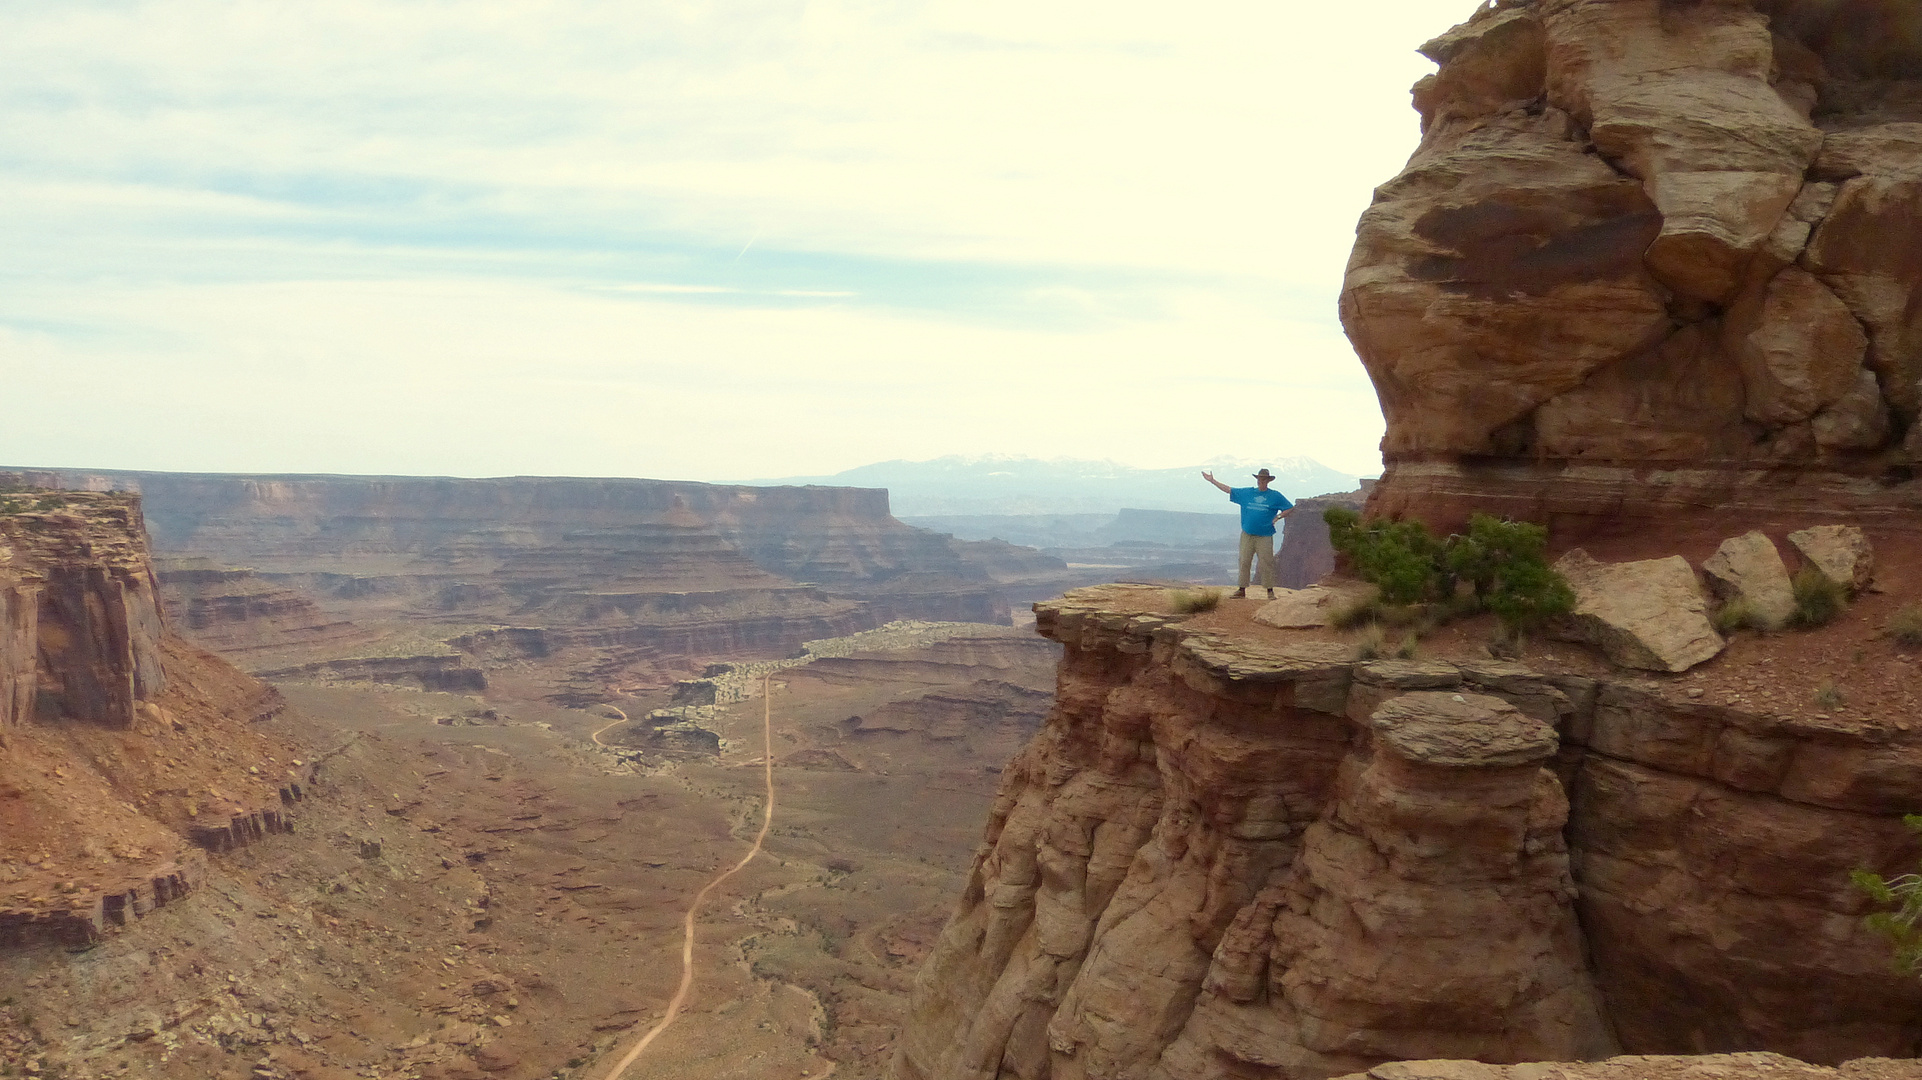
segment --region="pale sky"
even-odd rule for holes
[[[1407,87],[1433,67],[1413,49],[1473,11],[1473,0],[1378,0],[1372,3],[888,0],[686,2],[566,0],[0,1],[0,464],[198,471],[618,475],[717,480],[833,472],[879,460],[990,453],[1108,459],[1143,467],[1304,455],[1361,475],[1379,470],[1380,409],[1336,319],[1336,297],[1356,218],[1419,137]]]

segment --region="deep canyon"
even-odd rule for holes
[[[624,479],[245,476],[32,468],[0,492],[0,1070],[25,1076],[302,1079],[595,1077],[673,993],[686,903],[756,833],[762,762],[772,759],[784,807],[764,852],[700,914],[692,1004],[646,1064],[655,1076],[1000,1080],[1538,1080],[1556,1077],[1887,1080],[1922,1075],[1922,983],[1893,967],[1851,870],[1913,871],[1922,845],[1902,817],[1922,810],[1922,653],[1896,629],[1922,596],[1922,21],[1909,0],[1492,0],[1422,50],[1439,68],[1413,89],[1422,142],[1361,218],[1339,313],[1387,417],[1383,478],[1346,503],[1451,531],[1480,511],[1546,524],[1551,556],[1586,582],[1661,563],[1689,655],[1626,648],[1614,628],[1493,640],[1487,615],[1439,628],[1393,659],[1353,629],[1277,624],[1254,599],[1208,606],[1008,542],[959,540],[894,519],[885,490]],[[1832,622],[1767,631],[1709,622],[1730,550],[1787,552],[1774,572],[1826,572],[1794,537],[1838,527],[1860,541]],[[1283,548],[1292,583],[1343,579],[1324,530],[1296,528]]]

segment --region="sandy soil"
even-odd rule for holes
[[[680,977],[681,917],[696,890],[744,852],[759,822],[762,700],[742,701],[719,711],[719,758],[641,758],[590,743],[605,717],[533,702],[392,690],[286,686],[289,710],[252,730],[319,771],[296,812],[297,832],[213,857],[205,887],[80,953],[45,944],[0,954],[0,1060],[58,1077],[266,1078],[599,1076],[661,1011]],[[849,718],[955,685],[954,666],[898,653],[841,659],[829,674],[794,668],[777,675],[772,703],[782,813],[761,856],[717,890],[699,919],[695,979],[684,1014],[629,1076],[734,1077],[879,1076],[914,970],[944,918],[978,838],[1000,765],[1027,734],[1019,726],[939,739],[904,722],[864,734]],[[1047,684],[1051,664],[995,673]],[[666,702],[643,696],[621,702],[633,716]]]

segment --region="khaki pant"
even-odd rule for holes
[[[1238,586],[1245,589],[1250,581],[1250,562],[1258,562],[1262,585],[1272,590],[1275,582],[1274,535],[1254,535],[1243,533],[1240,537]]]

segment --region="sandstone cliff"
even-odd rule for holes
[[[807,640],[840,636],[902,618],[1008,623],[1000,562],[942,535],[908,527],[889,516],[885,491],[824,488],[754,488],[644,480],[220,476],[130,473],[60,476],[69,487],[140,489],[160,549],[171,554],[164,585],[185,632],[263,676],[302,679],[369,679],[439,688],[484,686],[485,672],[526,657],[545,657],[570,674],[548,694],[556,700],[604,700],[613,687],[657,684],[695,660],[724,656],[787,656]]]
[[[1816,514],[1872,514],[1912,528],[1922,501],[1922,256],[1922,20],[1905,0],[1496,0],[1423,50],[1441,69],[1414,88],[1424,138],[1402,174],[1382,186],[1361,221],[1340,304],[1344,324],[1377,388],[1387,420],[1386,473],[1371,504],[1380,512],[1412,512],[1444,527],[1477,508],[1566,524],[1710,508],[1739,516],[1789,509]]]
[[[1065,646],[1055,707],[1042,731],[1008,769],[963,898],[916,984],[913,1012],[890,1075],[898,1080],[1324,1078],[1399,1059],[1466,1058],[1504,1062],[1764,1048],[1818,1062],[1917,1052],[1922,986],[1890,969],[1887,945],[1861,928],[1863,901],[1847,882],[1851,868],[1906,869],[1918,852],[1899,815],[1922,806],[1922,734],[1909,721],[1785,716],[1767,707],[1713,704],[1669,681],[1549,672],[1492,660],[1354,662],[1350,645],[1298,632],[1266,630],[1228,611],[1184,623],[1158,589],[1110,585],[1037,606],[1039,630]]]
[[[252,725],[279,709],[279,695],[170,634],[162,616],[137,497],[126,494],[15,492],[0,495],[0,945],[47,936],[78,943],[187,893],[199,882],[207,850],[223,850],[291,826],[284,809],[300,799],[296,753]]]
[[[1286,520],[1281,546],[1276,555],[1277,583],[1283,588],[1300,589],[1312,585],[1336,569],[1336,554],[1330,541],[1328,528],[1323,516],[1326,510],[1336,507],[1361,510],[1375,481],[1364,480],[1357,491],[1296,499],[1294,513]]]

